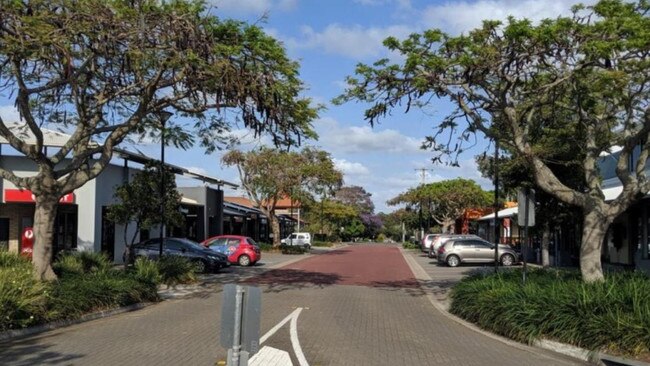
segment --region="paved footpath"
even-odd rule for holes
[[[352,246],[314,256],[278,269],[269,270],[243,282],[260,286],[263,291],[263,313],[261,331],[266,335],[264,345],[289,352],[294,365],[510,365],[572,365],[580,363],[546,351],[508,345],[467,328],[450,319],[434,308],[425,295],[427,290],[419,286],[399,249],[395,246],[373,244]],[[169,301],[135,312],[72,326],[33,337],[0,344],[0,364],[15,365],[48,364],[93,365],[212,365],[225,358],[225,351],[218,346],[222,284],[216,283],[190,298]],[[273,332],[268,332],[291,314],[291,320]]]

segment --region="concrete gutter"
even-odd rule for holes
[[[535,349],[541,349],[548,350],[583,361],[596,365],[609,366],[621,365],[638,366],[650,366],[650,363],[610,355],[601,352],[591,351],[571,345],[544,339],[534,341],[531,346],[523,344],[487,331],[480,328],[474,324],[469,322],[450,313],[447,306],[443,304],[430,293],[427,293],[427,297],[435,308],[448,318],[460,324],[481,334],[511,346],[524,350],[534,352]],[[399,247],[400,251],[415,277],[419,282],[432,281],[432,279],[429,275],[413,257],[406,252],[403,248]]]

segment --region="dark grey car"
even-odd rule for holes
[[[230,265],[226,255],[212,251],[191,240],[183,238],[165,238],[163,244],[163,256],[178,256],[183,257],[195,263],[198,272],[204,272],[208,271],[215,272]],[[132,250],[133,258],[144,257],[151,259],[158,259],[160,248],[160,238],[155,238],[133,245]]]
[[[437,257],[439,264],[446,264],[451,267],[455,267],[463,263],[494,263],[495,249],[495,245],[482,239],[465,238],[461,239],[453,239],[448,241],[438,249]],[[520,261],[520,254],[508,245],[499,244],[499,262],[505,266],[510,266]]]

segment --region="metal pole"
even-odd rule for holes
[[[160,178],[160,184],[161,182],[160,191],[161,202],[160,211],[161,215],[160,234],[159,257],[162,257],[163,251],[163,244],[165,233],[164,234],[165,218],[165,153],[165,120],[161,119],[161,123],[162,127],[161,132],[161,155]]]
[[[228,364],[231,366],[238,366],[239,362],[241,347],[241,326],[242,314],[243,296],[244,290],[242,286],[236,285],[235,310],[235,318],[233,334],[233,343],[232,356],[231,363]]]
[[[494,183],[495,187],[494,202],[495,215],[494,216],[494,232],[495,236],[494,240],[495,246],[495,252],[494,256],[495,266],[495,273],[499,272],[498,271],[499,261],[498,247],[499,243],[500,229],[498,220],[499,202],[499,174],[498,169],[499,147],[499,143],[497,138],[495,138],[494,168]]]
[[[527,260],[526,262],[527,254],[527,250],[529,237],[528,233],[529,219],[529,198],[528,200],[529,192],[529,188],[525,188],[525,194],[526,198],[525,203],[525,216],[524,220],[525,228],[524,240],[522,243],[523,268],[522,277],[522,281],[524,285],[526,281],[527,267]]]

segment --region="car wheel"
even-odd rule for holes
[[[508,254],[503,254],[505,255],[501,256],[501,264],[504,266],[510,266],[514,264],[514,258],[512,255]]]
[[[238,262],[240,266],[247,266],[251,265],[251,261],[249,256],[245,255],[241,255],[238,259]]]
[[[206,267],[207,267],[204,261],[200,260],[198,260],[194,262],[195,272],[199,273],[203,273],[206,271]]]
[[[460,260],[458,256],[454,255],[451,255],[447,257],[446,261],[448,266],[451,267],[456,267],[460,264]]]

